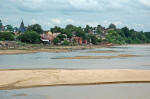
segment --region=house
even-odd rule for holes
[[[53,33],[49,31],[45,31],[44,33],[40,35],[41,37],[42,42],[52,43],[52,41],[61,33]]]
[[[72,39],[72,41],[76,41],[74,42],[81,45],[83,44],[87,44],[87,40],[83,40],[81,37],[73,36]]]

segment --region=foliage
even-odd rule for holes
[[[89,25],[86,25],[85,29],[84,30],[85,33],[89,33],[90,31],[91,30]]]
[[[10,25],[6,25],[5,27],[5,31],[8,31],[13,32],[14,30],[12,26]]]
[[[93,44],[97,44],[97,39],[95,35],[88,35],[88,42],[92,43]]]
[[[53,27],[55,28],[51,28],[51,32],[54,33],[62,32],[62,28],[57,26]]]
[[[54,44],[57,45],[59,45],[57,44],[61,42],[61,41],[57,36],[53,41]]]
[[[150,32],[136,31],[133,29],[129,29],[128,27],[124,27],[120,29],[117,29],[115,24],[110,24],[108,28],[103,27],[100,25],[95,26],[97,27],[92,27],[88,25],[84,28],[70,24],[63,28],[56,26],[52,28],[51,27],[51,32],[56,33],[62,33],[56,37],[53,42],[55,43],[53,44],[58,44],[62,42],[63,40],[63,45],[68,45],[69,43],[69,42],[65,40],[68,40],[72,41],[73,37],[81,37],[83,41],[84,40],[86,40],[89,42],[87,43],[97,44],[100,42],[108,42],[118,44],[133,44],[146,43],[150,43]],[[19,36],[18,35],[18,40],[19,40],[26,43],[40,43],[40,34],[44,32],[43,31],[42,27],[38,24],[34,24],[27,27],[27,31],[23,34]],[[14,40],[14,36],[15,37],[12,32],[18,32],[18,28],[17,27],[13,28],[13,26],[9,25],[3,26],[1,19],[0,21],[0,31],[4,30],[5,31],[10,31],[8,32],[0,32],[0,40]],[[102,37],[103,39],[103,40],[101,39]]]
[[[25,33],[20,35],[19,37],[18,35],[18,40],[22,41],[20,42],[31,43],[35,43],[33,44],[38,43],[40,43],[40,35],[34,31],[26,31]]]
[[[38,24],[35,24],[31,25],[27,27],[27,31],[34,31],[38,33],[38,34],[42,34],[43,32],[43,31],[42,27]]]
[[[0,32],[0,41],[6,41],[4,40],[9,41],[13,41],[14,39],[14,34],[11,32]]]
[[[62,45],[66,46],[70,45],[70,41],[69,43],[66,39],[62,44]]]
[[[120,33],[116,33],[118,32],[114,30],[110,30],[109,32],[108,30],[108,35],[106,36],[106,40],[109,42],[114,43],[121,44],[125,43],[124,39],[118,34]]]
[[[1,19],[0,22],[0,32],[2,30],[3,26]]]
[[[62,41],[66,38],[65,34],[59,34],[57,37]]]
[[[114,24],[110,24],[109,27],[110,28],[116,29],[116,25]]]

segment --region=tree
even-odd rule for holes
[[[84,40],[86,40],[86,35],[82,28],[81,27],[77,27],[75,33],[76,31],[76,36],[80,37]]]
[[[13,32],[14,30],[12,26],[10,25],[6,25],[5,28],[6,31]]]
[[[16,27],[14,27],[14,32],[18,32],[20,30]]]
[[[13,41],[14,40],[14,36],[12,32],[0,32],[0,41],[6,41],[4,40],[9,41]]]
[[[55,39],[54,37],[53,43],[56,45],[62,41],[57,37]]]
[[[111,43],[120,44],[126,43],[125,42],[125,40],[120,36],[118,32],[114,30],[110,30],[109,32],[108,30],[108,35],[106,36],[106,40]]]
[[[89,33],[90,31],[90,26],[88,25],[87,24],[84,30],[85,33]]]
[[[69,24],[64,28],[69,30],[72,29],[70,30],[74,29],[75,26],[71,24]]]
[[[53,27],[55,28],[51,28],[51,32],[54,33],[62,32],[62,28],[57,26]]]
[[[38,24],[35,24],[31,25],[27,27],[27,31],[34,31],[38,33],[38,34],[42,34],[43,32],[43,31],[42,27]]]
[[[34,31],[26,31],[26,32],[18,37],[18,41],[19,39],[21,42],[30,43],[34,43],[32,44],[39,43],[40,43],[40,35]]]
[[[70,41],[69,43],[66,39],[62,44],[62,45],[66,46],[70,45]]]
[[[109,27],[110,28],[116,29],[116,25],[114,24],[110,24]]]
[[[89,36],[88,34],[88,41],[93,44],[97,44],[97,39],[95,35],[90,34]]]
[[[59,34],[57,37],[62,41],[66,38],[67,38],[65,34]]]
[[[128,28],[126,27],[124,27],[121,29],[122,33],[126,36],[124,37],[129,37],[130,36],[130,32]]]
[[[3,27],[2,21],[0,19],[0,31],[2,31]]]

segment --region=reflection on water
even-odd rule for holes
[[[0,93],[0,99],[150,99],[149,90],[150,92],[150,84],[111,84],[109,85],[101,85],[83,86],[65,86],[51,87],[33,88],[24,89],[10,90],[1,90]]]
[[[101,48],[82,50],[72,52],[64,53],[45,53],[47,52],[39,53],[27,54],[9,55],[0,55],[0,69],[5,69],[30,68],[62,68],[87,69],[150,69],[150,45],[129,45],[125,46],[118,46],[107,48]],[[79,56],[116,56],[122,54],[127,54],[136,55],[140,55],[143,57],[137,57],[121,58],[103,59],[91,59],[89,60],[85,59],[79,60],[81,59],[62,59],[60,60],[56,58],[58,58]],[[86,53],[90,51],[114,51],[114,53]]]

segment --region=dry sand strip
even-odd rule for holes
[[[99,84],[126,83],[150,83],[150,70],[122,70],[117,69],[109,70],[75,70],[51,69],[42,69],[40,70],[0,70],[0,90],[14,89],[23,88],[41,87],[44,86],[51,86],[70,85],[86,85]]]

